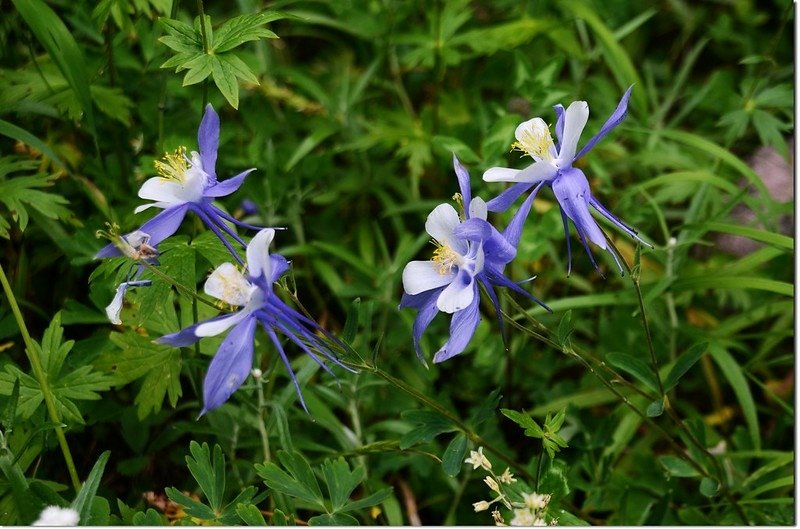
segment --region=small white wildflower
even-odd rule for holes
[[[479,512],[487,510],[490,506],[490,503],[486,501],[480,501],[472,504],[475,512]]]
[[[488,476],[484,478],[484,480],[485,484],[492,490],[496,492],[500,493],[500,487],[496,480],[492,477]]]
[[[513,483],[517,481],[516,478],[514,478],[512,473],[510,472],[510,468],[506,468],[506,469],[498,478],[500,482],[505,484],[509,484]]]
[[[535,523],[535,518],[532,512],[526,508],[521,509],[514,509],[514,516],[509,524],[512,526],[531,526]]]
[[[558,524],[558,519],[556,518],[552,518],[549,525],[552,526],[557,526]]]
[[[49,506],[44,509],[37,520],[31,525],[36,526],[77,526],[79,519],[79,513],[73,509],[69,508],[63,508],[56,506]]]
[[[252,376],[257,380],[260,380],[263,374],[263,372],[258,368],[253,368],[251,372]]]
[[[483,447],[479,447],[477,451],[470,451],[470,456],[463,462],[473,465],[473,471],[479,467],[483,468],[485,470],[491,470],[492,466],[488,459],[484,456],[483,451]]]
[[[535,519],[532,525],[535,526],[547,526],[547,524],[544,519],[539,517]]]
[[[535,511],[541,509],[545,508],[549,502],[551,497],[550,495],[541,495],[534,492],[530,494],[524,493],[522,494],[525,505],[530,509]]]

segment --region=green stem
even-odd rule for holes
[[[266,401],[263,389],[263,383],[260,377],[256,380],[257,388],[258,409],[257,420],[258,429],[261,440],[265,463],[270,461],[271,457],[268,433],[265,426],[265,417]]]
[[[200,21],[202,43],[204,52],[206,55],[210,54],[208,38],[206,30],[205,15],[204,11],[203,0],[197,0],[197,4]],[[203,80],[203,108],[201,109],[201,113],[203,112],[208,102],[208,79]]]
[[[3,268],[0,263],[0,281],[25,343],[25,351],[41,389],[47,410],[51,420],[57,425],[62,424],[49,383],[38,354],[27,328],[13,292],[8,281]],[[56,426],[55,431],[73,486],[77,493],[81,488],[81,483],[62,427]]]
[[[220,307],[214,303],[200,296],[191,289],[176,281],[168,275],[161,271],[155,266],[144,261],[141,261],[148,270],[158,277],[176,288],[180,292],[189,296],[196,300],[201,302],[220,311]]]
[[[537,466],[535,484],[534,491],[538,493],[539,489],[541,473],[542,465],[545,453],[544,445],[543,445],[538,459]]]

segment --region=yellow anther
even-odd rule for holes
[[[434,251],[432,261],[438,265],[438,270],[439,274],[444,275],[450,272],[454,266],[457,266],[461,258],[459,254],[449,247],[445,245],[437,245],[437,247]]]
[[[551,150],[554,146],[552,138],[548,127],[540,120],[536,120],[541,123],[529,123],[528,126],[521,127],[516,131],[517,141],[512,144],[511,150],[519,150],[532,157],[547,160],[552,160],[552,154]]]
[[[165,153],[163,160],[155,161],[154,164],[156,172],[163,178],[180,182],[184,181],[186,171],[189,169],[189,162],[186,153],[185,147],[180,147],[173,153]]]

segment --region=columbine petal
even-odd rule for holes
[[[602,249],[607,249],[607,243],[604,235],[589,211],[588,206],[591,195],[588,182],[583,172],[578,169],[572,168],[563,173],[552,184],[553,191],[563,211],[575,225],[578,233],[584,235]]]
[[[252,367],[256,318],[251,316],[235,326],[222,343],[216,353],[208,369],[203,386],[204,405],[201,415],[218,407],[228,400],[232,393],[237,390],[247,377]]]
[[[219,319],[211,320],[201,323],[196,327],[195,332],[196,336],[201,337],[206,337],[219,335],[252,315],[251,311],[243,309]]]
[[[490,182],[497,181],[505,181],[521,183],[536,183],[554,178],[557,174],[558,168],[548,161],[537,161],[526,168],[522,170],[517,170],[497,167],[491,168],[484,173],[483,177],[484,181]]]
[[[518,183],[520,184],[515,184],[503,191],[496,197],[487,202],[487,210],[494,212],[502,212],[508,209],[515,200],[533,186],[533,184],[525,183]]]
[[[169,345],[175,347],[182,347],[191,345],[197,342],[201,338],[196,333],[197,327],[204,324],[221,320],[228,318],[229,314],[226,313],[196,324],[190,326],[178,332],[165,335],[155,340],[155,343],[163,345]]]
[[[426,221],[425,227],[427,232],[438,242],[443,246],[450,247],[461,255],[465,254],[467,250],[467,246],[465,242],[454,237],[453,231],[461,222],[459,216],[454,207],[449,204],[439,204],[429,215]]]
[[[140,227],[140,231],[150,234],[150,239],[149,244],[154,247],[159,243],[175,233],[183,220],[188,209],[187,203],[170,207],[159,213]]]
[[[251,168],[235,176],[220,182],[218,182],[214,185],[209,187],[204,193],[204,196],[213,198],[226,196],[236,191],[243,183],[245,179],[256,168]]]
[[[289,263],[286,258],[281,255],[277,254],[270,254],[271,268],[271,273],[269,278],[268,276],[268,282],[271,284],[278,280],[289,268]]]
[[[465,167],[460,162],[454,153],[453,156],[453,161],[454,169],[456,174],[460,192],[461,193],[464,204],[470,204],[472,199],[471,194],[470,179],[469,174]]]
[[[106,314],[110,322],[115,325],[119,325],[122,323],[120,317],[124,296],[129,286],[128,282],[124,282],[117,287],[115,295],[111,303],[105,308]]]
[[[268,248],[273,239],[275,234],[275,229],[267,228],[258,232],[247,246],[247,253],[248,273],[253,278],[270,277],[272,264],[269,256],[269,252]]]
[[[255,288],[233,264],[229,263],[223,263],[214,270],[207,280],[204,287],[205,293],[231,305],[238,306],[245,306],[251,298],[252,293]]]
[[[474,279],[473,275],[465,270],[459,270],[457,277],[442,291],[437,300],[437,307],[440,311],[448,313],[453,313],[461,310],[468,306],[473,300],[475,296]]]
[[[473,300],[468,306],[454,314],[451,321],[450,332],[450,338],[447,342],[434,356],[433,363],[439,363],[445,361],[454,356],[460,354],[464,350],[474,334],[480,319],[479,307],[477,291],[477,284],[472,284]]]
[[[559,166],[563,168],[571,165],[574,158],[578,142],[581,134],[588,120],[589,114],[589,109],[588,104],[584,101],[574,101],[567,109],[565,113],[564,122],[563,138],[561,142],[558,156]]]
[[[562,144],[564,125],[564,116],[565,110],[563,106],[559,103],[554,106],[553,108],[556,114],[556,118],[555,131],[559,150]]]
[[[442,275],[440,266],[432,261],[412,261],[407,264],[403,271],[402,279],[404,290],[406,293],[413,295],[450,284],[454,279],[457,274],[453,271],[447,270]]]
[[[473,241],[481,241],[491,237],[491,226],[485,220],[478,218],[469,218],[454,229],[454,236],[463,239]]]
[[[576,161],[590,150],[606,135],[623,121],[627,114],[628,102],[632,91],[633,85],[631,85],[622,97],[615,110],[603,125],[598,133],[593,137],[587,143],[578,153],[574,158]]]
[[[476,197],[469,202],[465,202],[465,204],[469,204],[468,210],[469,212],[468,218],[480,219],[484,221],[486,220],[488,215],[488,211],[486,203],[481,197]]]
[[[202,161],[202,168],[210,178],[211,182],[216,182],[216,176],[215,167],[219,143],[220,120],[218,115],[211,104],[208,104],[198,130],[198,144]]]

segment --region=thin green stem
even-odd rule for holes
[[[257,424],[260,437],[261,438],[262,448],[264,455],[264,462],[269,462],[271,459],[269,440],[268,433],[265,426],[265,420],[266,400],[264,395],[262,378],[260,377],[256,379],[257,391],[258,406],[257,419]]]
[[[210,54],[209,43],[206,28],[206,20],[204,10],[203,0],[197,0],[197,6],[200,20],[201,34],[203,50],[206,55]],[[203,82],[203,100],[201,112],[203,111],[208,102],[208,79],[206,78]]]
[[[534,491],[538,493],[539,491],[540,479],[541,475],[542,465],[545,453],[544,445],[543,445],[538,458],[536,474]]]
[[[0,263],[0,281],[25,343],[25,351],[41,389],[48,413],[52,422],[56,424],[55,431],[58,442],[62,451],[69,475],[73,486],[76,492],[80,490],[81,484],[64,432],[61,426],[61,421],[47,377],[32,339],[28,331],[15,297],[3,268]]]
[[[180,292],[189,296],[196,300],[201,302],[220,311],[220,307],[211,301],[200,296],[191,289],[176,281],[168,275],[161,271],[155,266],[144,261],[141,261],[147,269],[159,278],[165,281],[176,288]]]

